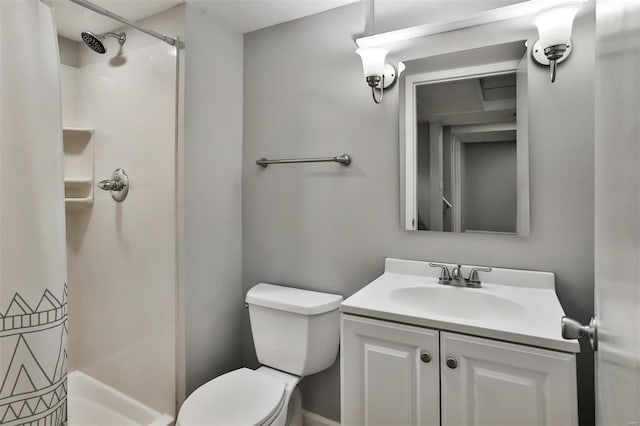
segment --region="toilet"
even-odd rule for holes
[[[323,371],[333,365],[337,357],[339,345],[339,306],[343,299],[340,295],[329,294],[264,283],[260,283],[250,289],[246,295],[256,355],[261,365],[257,370],[241,368],[217,377],[198,388],[185,400],[178,414],[177,426],[302,426],[302,411],[300,393],[296,386],[303,377]]]

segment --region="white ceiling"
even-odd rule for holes
[[[516,109],[516,79],[514,73],[501,76],[493,76],[460,80],[449,82],[422,85],[417,87],[416,94],[418,105],[418,121],[437,121],[444,125],[459,125],[504,122],[514,122]]]
[[[361,0],[186,0],[224,24],[230,28],[243,33],[254,31],[263,28],[318,13]],[[58,35],[80,42],[80,32],[87,29],[98,33],[110,31],[120,28],[122,24],[72,3],[68,0],[53,0]],[[171,8],[186,1],[184,0],[90,0],[94,3],[128,19],[136,21]]]

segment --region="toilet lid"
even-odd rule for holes
[[[277,379],[247,368],[241,368],[218,377],[204,384],[190,395],[183,404],[179,412],[178,423],[182,426],[214,426],[218,425],[231,426],[235,425],[242,426],[255,426],[260,425],[273,416],[274,412],[281,408],[281,403],[285,395],[285,383]]]

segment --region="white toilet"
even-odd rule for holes
[[[314,374],[330,367],[336,361],[339,345],[339,307],[343,296],[262,283],[253,287],[247,292],[246,301],[249,308],[251,328],[257,357],[262,366],[256,370],[242,368],[225,374],[206,383],[193,392],[182,405],[178,415],[177,426],[282,426],[286,425],[301,426],[302,422],[301,398],[296,386],[303,376]]]

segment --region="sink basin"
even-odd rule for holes
[[[478,318],[510,316],[524,312],[523,307],[511,300],[485,292],[481,289],[473,289],[447,286],[429,287],[412,287],[395,289],[390,292],[390,299],[396,303],[412,310],[443,316],[461,318]]]
[[[496,268],[487,273],[481,273],[482,288],[462,288],[438,284],[440,269],[429,267],[429,262],[387,258],[385,262],[385,272],[373,281],[341,303],[341,314],[353,315],[406,324],[454,333],[459,333],[567,352],[580,352],[578,341],[562,339],[559,323],[564,313],[555,291],[555,279],[553,273],[536,271]],[[470,272],[471,265],[464,269],[465,275]],[[448,264],[450,270],[456,265]]]

